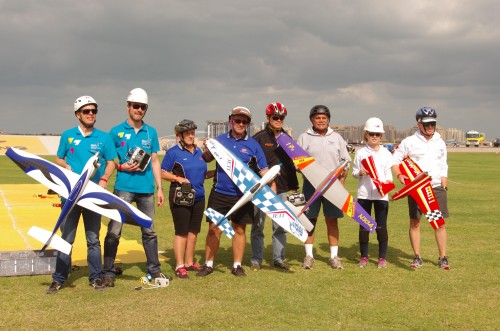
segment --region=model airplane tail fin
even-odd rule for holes
[[[297,218],[304,228],[309,232],[314,228],[314,226],[305,215],[302,211],[302,208],[297,207],[288,201],[284,201],[285,205],[294,212],[297,217]]]
[[[32,226],[28,232],[28,236],[29,235],[44,244],[44,248],[39,252],[42,252],[48,246],[49,246],[59,251],[68,255],[70,254],[72,247],[69,243],[57,235],[52,233],[53,232],[34,226]]]
[[[226,236],[231,239],[234,235],[235,234],[234,230],[230,224],[229,223],[227,217],[219,213],[213,209],[211,208],[207,208],[204,213],[217,227],[219,227]]]

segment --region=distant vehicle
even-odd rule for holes
[[[466,136],[466,147],[468,147],[473,146],[478,147],[484,142],[485,138],[485,134],[474,130],[469,130],[471,131],[467,131]]]
[[[394,151],[395,147],[393,144],[385,144],[384,146],[388,151],[392,153]]]
[[[500,138],[495,138],[495,140],[493,142],[493,147],[500,147]]]

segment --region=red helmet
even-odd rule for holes
[[[274,115],[285,116],[287,115],[287,110],[285,106],[283,104],[276,102],[277,103],[272,103],[267,106],[266,111],[266,115],[270,116]]]

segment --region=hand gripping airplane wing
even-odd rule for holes
[[[284,150],[293,161],[296,166],[315,188],[319,187],[326,177],[328,177],[329,172],[325,169],[311,156],[287,135],[280,135],[277,139],[278,143],[282,146]],[[376,222],[357,202],[337,179],[322,195],[349,216],[355,221],[371,233],[375,232],[376,226]]]
[[[289,207],[293,204],[284,202],[267,186],[267,182],[271,181],[274,177],[270,176],[259,177],[246,165],[217,141],[211,138],[207,142],[207,146],[217,162],[240,190],[243,194],[242,198],[237,202],[235,206],[242,205],[250,200],[259,208],[286,230],[303,242],[307,239],[307,233],[303,223],[312,230],[312,225],[305,216],[299,220],[293,209]],[[276,172],[273,168],[267,172],[272,173]]]

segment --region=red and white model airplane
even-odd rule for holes
[[[381,196],[384,196],[388,193],[395,188],[395,186],[393,182],[385,181],[387,182],[381,182],[378,176],[374,161],[372,156],[371,155],[366,158],[362,160],[361,161],[361,165],[362,164],[366,171],[368,171],[369,175],[378,191]]]
[[[441,212],[435,195],[431,185],[431,178],[427,173],[422,171],[418,165],[410,158],[406,156],[399,166],[402,174],[409,178],[405,182],[405,187],[404,187],[392,196],[392,200],[397,200],[409,195],[414,199],[422,212],[426,217],[431,226],[436,230],[445,224],[442,213]]]

